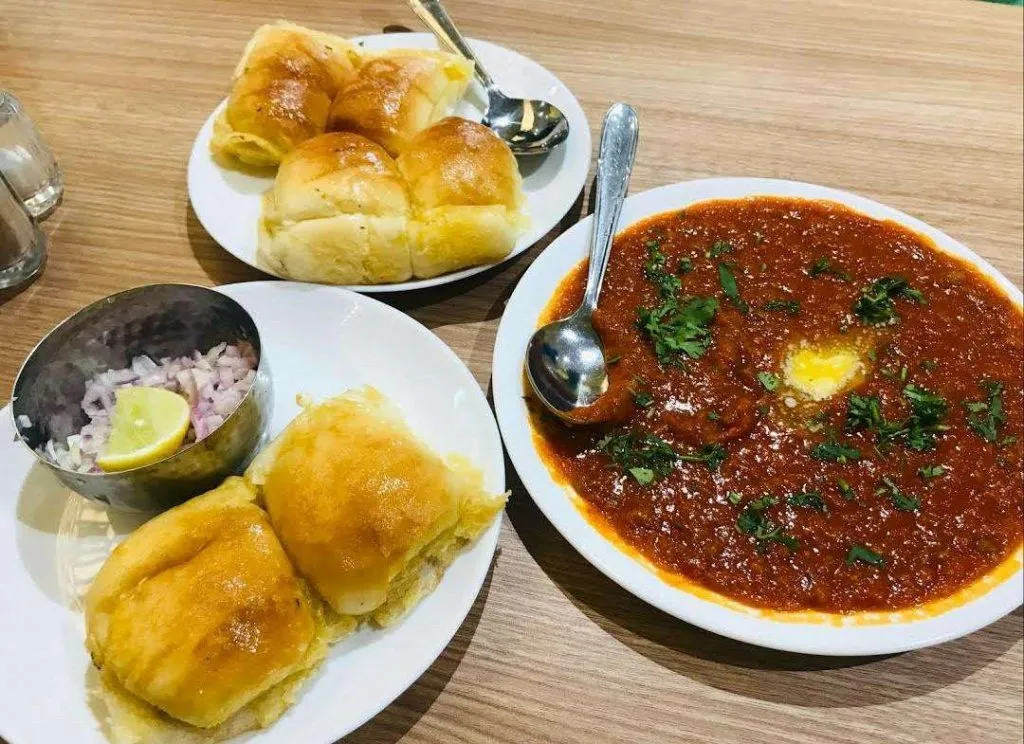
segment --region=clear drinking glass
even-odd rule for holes
[[[53,155],[19,101],[10,93],[0,89],[0,171],[34,218],[42,219],[53,211],[60,200],[63,190],[63,178]]]
[[[46,253],[46,244],[44,236],[27,210],[19,196],[15,194],[4,176],[0,172],[0,290],[12,288],[31,279],[38,273],[44,262]]]

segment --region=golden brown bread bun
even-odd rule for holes
[[[294,572],[264,512],[254,504],[255,494],[241,478],[230,478],[218,488],[150,520],[116,548],[101,569],[85,600],[86,645],[104,681],[113,732],[123,741],[216,740],[249,728],[270,724],[287,707],[301,679],[323,658],[325,647],[318,607]]]
[[[481,472],[460,458],[441,459],[408,429],[398,408],[375,389],[366,387],[306,408],[254,462],[245,476],[259,488],[277,534],[297,569],[338,614],[366,616],[381,626],[395,619],[433,588],[461,547],[478,536],[503,507],[506,497],[485,491]]]
[[[354,77],[358,51],[349,40],[283,22],[261,26],[251,38],[235,71],[233,85],[227,106],[215,123],[211,151],[221,162],[230,165],[233,158],[252,166],[276,166],[285,154],[301,142],[325,131],[331,103],[341,86]]]
[[[333,131],[348,131],[361,134],[382,145],[393,155],[401,153],[414,135],[450,113],[455,104],[461,99],[473,75],[473,64],[461,56],[437,51],[409,49],[388,51],[365,56],[355,78],[338,92],[331,107],[328,128]]]
[[[412,271],[416,277],[426,278],[469,266],[497,262],[510,252],[524,226],[522,181],[515,158],[508,146],[486,126],[450,116],[418,134],[398,159],[398,166],[409,187],[416,218],[413,228]]]
[[[392,157],[381,147],[360,136],[348,133],[328,133],[303,142],[284,158],[272,189],[265,194],[259,232],[258,261],[276,274],[294,279],[337,284],[362,284],[403,281],[412,275],[408,234],[409,207],[405,184]]]

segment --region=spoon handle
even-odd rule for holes
[[[611,249],[613,237],[627,190],[638,142],[638,120],[634,108],[622,102],[611,105],[604,118],[596,170],[596,198],[587,283],[581,310],[591,314],[596,307]]]
[[[474,53],[465,39],[459,31],[439,0],[409,0],[409,4],[413,10],[439,40],[453,51],[461,55],[474,63],[476,76],[483,85],[489,90],[494,88],[494,82]]]

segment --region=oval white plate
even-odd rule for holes
[[[526,347],[545,305],[566,273],[587,255],[592,218],[588,217],[556,239],[534,262],[521,279],[506,308],[497,334],[493,366],[493,393],[498,420],[511,460],[535,502],[559,531],[587,560],[626,590],[675,617],[727,637],[780,650],[825,655],[867,655],[893,653],[943,642],[980,629],[1021,605],[1024,586],[1021,570],[972,602],[927,619],[887,624],[847,624],[842,626],[774,620],[753,611],[739,611],[705,600],[661,580],[655,573],[620,550],[597,531],[574,506],[565,488],[555,482],[534,448],[523,388],[523,366]],[[943,250],[971,261],[1019,305],[1022,293],[987,262],[947,235],[897,210],[845,192],[798,182],[747,178],[718,178],[675,184],[628,197],[619,222],[623,226],[664,211],[679,209],[706,199],[772,195],[834,200],[878,219],[891,219],[932,239]]]
[[[470,40],[470,44],[502,90],[510,95],[543,99],[555,104],[567,116],[571,134],[564,144],[546,156],[519,159],[530,225],[503,262],[520,254],[553,229],[571,207],[584,186],[591,158],[591,137],[588,122],[578,102],[566,86],[543,67],[516,52],[488,42]],[[213,161],[209,148],[214,121],[227,102],[222,101],[203,125],[194,143],[188,166],[188,190],[193,209],[206,231],[230,253],[251,266],[272,274],[256,263],[257,223],[261,208],[261,194],[273,185],[273,178],[261,178],[222,168]],[[438,48],[434,36],[422,33],[394,33],[354,38],[366,49],[376,51],[396,48]],[[488,270],[494,264],[470,268],[433,278],[381,285],[354,285],[347,288],[362,292],[392,292],[430,287],[449,283]],[[479,122],[487,106],[482,87],[474,80],[455,114]]]
[[[13,436],[11,415],[0,410],[0,575],[3,597],[0,613],[0,736],[13,744],[107,741],[87,700],[85,683],[96,679],[84,645],[84,621],[77,603],[114,544],[139,523],[136,517],[107,512],[62,487]],[[504,490],[504,463],[499,433],[482,389],[458,357],[427,329],[400,312],[373,299],[333,287],[267,281],[226,286],[219,289],[237,300],[252,314],[260,330],[274,382],[274,435],[299,412],[294,397],[301,391],[321,400],[361,384],[372,384],[401,406],[410,425],[438,452],[461,452],[484,469],[487,489]],[[362,630],[334,647],[320,672],[302,689],[297,703],[271,728],[241,739],[268,744],[334,742],[374,716],[413,683],[444,650],[474,603],[489,568],[498,539],[500,519],[450,567],[437,589],[397,625],[382,631]]]

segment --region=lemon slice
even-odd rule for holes
[[[175,393],[160,388],[132,387],[118,389],[112,416],[112,430],[104,450],[97,459],[97,465],[105,472],[121,471],[153,463],[170,455],[177,451],[189,429],[190,421],[190,408],[186,399]]]

